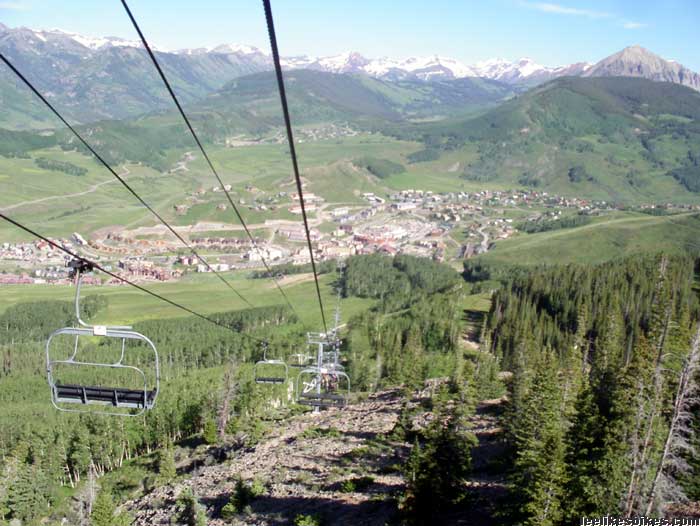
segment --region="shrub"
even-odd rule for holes
[[[322,521],[318,515],[308,515],[300,514],[295,517],[294,522],[294,526],[322,526]]]
[[[519,231],[527,233],[536,233],[571,228],[575,228],[589,224],[593,221],[590,216],[582,215],[577,215],[575,216],[565,217],[557,219],[544,221],[527,221],[517,224],[516,227]]]
[[[216,424],[213,418],[208,418],[205,422],[202,436],[205,443],[211,445],[217,443],[218,439],[218,434]]]
[[[361,477],[357,477],[344,481],[341,485],[341,491],[345,493],[360,492],[365,490],[374,483],[375,479],[370,476],[363,476]]]
[[[427,148],[410,154],[407,157],[409,163],[415,163],[426,162],[436,160],[439,158],[439,150],[432,148]]]
[[[38,166],[46,170],[58,171],[75,176],[83,176],[87,173],[87,169],[75,165],[69,162],[54,160],[43,157],[37,157],[34,162]]]
[[[239,478],[236,482],[234,492],[229,501],[222,509],[221,514],[222,518],[226,520],[230,520],[236,515],[244,512],[250,505],[254,499],[259,497],[265,493],[266,489],[262,481],[256,478],[252,482],[248,483]]]
[[[228,521],[233,519],[240,512],[234,503],[230,501],[222,508],[221,512],[221,516],[223,519]]]
[[[593,181],[594,179],[586,170],[585,166],[581,165],[577,165],[570,168],[568,172],[568,177],[570,181],[574,183],[578,182],[587,181]]]
[[[203,508],[196,499],[190,488],[185,488],[180,494],[177,499],[178,518],[181,524],[183,523],[188,526],[206,526],[206,515]]]
[[[166,483],[169,482],[176,477],[177,473],[173,448],[171,444],[167,444],[166,446],[160,449],[157,453],[156,461],[158,473],[160,480]]]
[[[392,175],[404,172],[405,170],[404,166],[389,160],[370,157],[364,157],[353,161],[354,165],[360,168],[365,169],[378,178],[386,178]]]
[[[324,428],[316,427],[310,427],[300,433],[299,438],[308,439],[325,438],[323,437],[336,438],[341,438],[341,432],[335,428],[331,427]]]

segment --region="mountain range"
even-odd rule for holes
[[[54,100],[76,122],[92,122],[102,119],[125,118],[168,107],[167,95],[139,42],[115,37],[89,37],[59,30],[35,30],[23,27],[11,28],[0,24],[0,51],[16,64],[49,98]],[[633,46],[593,64],[583,62],[557,67],[542,66],[527,58],[512,62],[499,58],[466,65],[457,60],[439,56],[371,59],[354,52],[324,57],[295,56],[282,58],[285,69],[307,69],[325,72],[367,76],[384,81],[441,82],[463,79],[479,78],[502,84],[496,91],[505,99],[530,87],[564,76],[633,76],[682,84],[700,91],[700,75],[675,62],[666,60],[638,46]],[[270,56],[254,46],[226,44],[214,47],[170,51],[154,46],[159,58],[184,103],[192,103],[216,91],[235,78],[270,70],[272,66]],[[24,88],[9,74],[0,77],[0,99],[5,113],[0,126],[13,129],[53,127],[55,123]],[[485,103],[494,103],[492,96]]]

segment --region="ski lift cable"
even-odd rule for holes
[[[128,191],[145,207],[196,257],[212,272],[251,309],[254,306],[244,297],[218,272],[172,227],[166,222],[164,218],[141,197],[111,166],[79,133],[38,90],[1,52],[0,58],[15,74],[52,112],[96,158]]]
[[[55,242],[2,213],[0,213],[0,218],[43,241],[55,248],[78,260],[88,263],[105,274],[121,282],[131,286],[159,300],[167,303],[172,306],[227,330],[261,344],[265,344],[266,340],[261,339],[246,333],[240,332],[225,324],[213,318],[209,317],[137,284],[108,270],[99,264],[80,255]]]
[[[307,214],[303,197],[303,191],[296,152],[288,105],[278,48],[276,35],[271,7],[270,0],[263,0],[267,26],[268,31],[280,98],[294,174],[307,241],[309,253],[322,320],[325,333],[328,333],[328,331],[315,261],[313,251]]]
[[[262,253],[234,201],[213,164],[173,89],[135,18],[127,4],[126,0],[122,0],[122,4],[130,20],[159,75],[205,160],[227,198],[239,221],[266,269],[268,274],[275,284],[278,290],[294,314],[299,318],[287,295],[283,290]]]

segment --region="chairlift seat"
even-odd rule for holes
[[[254,382],[261,384],[280,384],[284,383],[288,380],[287,379],[283,377],[256,377]]]
[[[347,400],[345,396],[331,393],[313,393],[300,393],[297,403],[301,405],[305,405],[315,407],[343,407],[347,405]]]
[[[149,409],[153,407],[157,393],[154,389],[149,391],[95,386],[84,386],[68,384],[57,384],[54,388],[57,402],[69,403],[92,404],[103,404],[126,408]]]
[[[289,376],[288,371],[288,366],[283,360],[267,358],[267,346],[265,343],[263,350],[263,359],[255,363],[253,370],[253,374],[254,382],[258,384],[282,384],[287,382]]]

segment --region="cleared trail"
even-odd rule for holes
[[[227,463],[201,468],[190,478],[174,485],[158,488],[142,499],[127,503],[127,507],[135,516],[135,525],[171,525],[177,496],[185,487],[189,487],[207,508],[208,524],[213,526],[253,524],[262,526],[290,524],[298,514],[318,514],[334,525],[382,525],[396,515],[396,497],[403,491],[403,477],[395,470],[409,452],[410,444],[388,442],[383,438],[395,427],[403,399],[399,391],[386,391],[376,394],[341,411],[334,409],[315,414],[306,414],[287,420],[255,447],[236,451]],[[257,478],[266,484],[267,492],[252,502],[250,514],[228,522],[218,518],[220,509],[232,496],[238,475],[245,480]],[[374,480],[360,491],[342,492],[342,482],[369,475]]]
[[[141,498],[127,502],[124,507],[134,516],[136,526],[166,526],[177,522],[176,499],[188,487],[206,509],[208,526],[236,525],[287,526],[299,515],[317,515],[327,524],[342,526],[382,526],[395,523],[398,518],[398,500],[406,489],[401,469],[408,457],[412,444],[393,440],[388,437],[396,424],[406,397],[398,388],[377,393],[342,410],[333,409],[316,414],[309,413],[284,420],[264,439],[255,446],[227,452],[228,460],[206,466],[201,456],[195,463],[200,467],[185,466],[186,479],[154,490]],[[476,526],[496,524],[499,507],[508,496],[508,489],[498,463],[505,450],[501,420],[505,399],[483,400],[468,421],[469,429],[479,440],[472,452],[473,470],[465,483],[471,494],[471,506],[448,518],[450,523]],[[257,480],[265,484],[265,493],[252,501],[249,511],[229,521],[220,518],[221,509],[233,497],[238,477],[245,481]],[[343,484],[361,477],[371,477],[367,485],[350,492]],[[418,411],[413,422],[431,421],[431,412]],[[410,405],[419,408],[428,388],[411,400]]]

